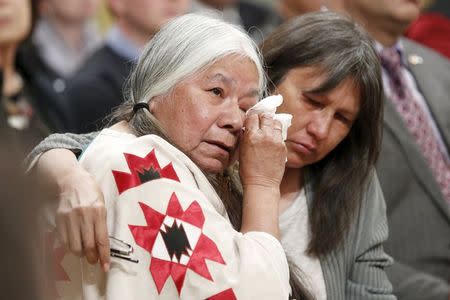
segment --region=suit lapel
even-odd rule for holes
[[[428,166],[418,146],[415,142],[409,131],[404,124],[401,117],[394,106],[389,99],[385,98],[384,120],[385,126],[389,130],[391,131],[401,146],[403,152],[413,172],[426,191],[431,195],[433,199],[438,199],[442,198],[440,192],[440,187],[434,179],[433,181],[434,176]],[[446,210],[448,210],[445,203],[441,203]],[[443,202],[442,200],[437,202]]]
[[[428,57],[427,53],[422,49],[412,46],[411,42],[405,40],[403,41],[406,57],[411,58],[420,57],[423,62],[414,64],[410,63],[409,68],[415,79],[419,90],[426,100],[433,116],[440,131],[447,149],[450,149],[450,97],[449,93],[450,81],[448,71],[448,67],[442,74],[433,64],[432,58]]]

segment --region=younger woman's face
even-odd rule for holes
[[[352,79],[348,78],[334,89],[323,94],[315,94],[308,92],[320,86],[326,79],[326,75],[321,74],[317,68],[311,67],[301,67],[290,70],[282,82],[278,85],[277,90],[283,96],[284,101],[277,112],[282,113],[288,113],[293,115],[292,125],[288,130],[288,134],[286,142],[287,152],[287,168],[300,168],[318,162],[331,152],[348,134],[360,110],[359,90],[354,85]]]
[[[4,47],[10,45],[18,43],[25,39],[29,32],[31,28],[31,0],[0,0],[0,47]]]

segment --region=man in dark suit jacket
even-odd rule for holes
[[[69,131],[80,133],[97,130],[102,125],[101,121],[117,106],[123,102],[123,92],[124,84],[139,54],[139,49],[144,46],[166,21],[174,17],[187,12],[190,4],[189,0],[172,1],[136,0],[109,0],[108,4],[115,17],[115,22],[109,32],[104,46],[97,50],[87,61],[77,74],[69,82],[65,94],[67,109],[70,113],[66,121]]]
[[[375,45],[381,57],[384,49],[393,49],[400,54],[402,73],[407,83],[408,93],[414,96],[404,101],[418,101],[426,116],[426,123],[433,128],[432,138],[436,138],[439,150],[445,161],[443,170],[448,178],[438,183],[436,172],[431,168],[419,143],[413,136],[412,131],[394,104],[393,92],[390,80],[394,76],[388,68],[383,68],[383,78],[385,85],[385,107],[383,144],[377,170],[386,201],[390,235],[385,247],[387,252],[395,258],[396,262],[387,272],[394,287],[394,292],[399,299],[414,300],[450,300],[450,198],[447,190],[450,186],[450,62],[438,54],[406,39],[401,38],[403,32],[419,13],[417,1],[367,0],[330,0],[327,4],[328,8],[344,11],[365,27],[375,41]]]

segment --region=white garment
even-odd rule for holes
[[[307,200],[303,188],[294,201],[281,215],[279,221],[281,236],[281,242],[287,255],[298,269],[300,272],[299,276],[301,281],[310,292],[314,295],[317,300],[325,300],[327,297],[325,284],[322,270],[319,258],[309,256],[305,252],[310,241],[311,237],[311,232],[309,224],[309,218]]]
[[[185,155],[160,137],[153,135],[138,137],[105,128],[94,140],[83,154],[80,161],[83,167],[95,177],[104,194],[107,211],[108,231],[110,235],[131,245],[134,250],[130,257],[140,261],[135,263],[123,259],[112,257],[111,269],[107,274],[103,273],[98,265],[89,265],[86,260],[67,253],[56,257],[67,276],[60,272],[59,280],[55,282],[56,292],[64,299],[206,299],[215,295],[219,299],[287,299],[290,289],[288,281],[289,273],[284,251],[277,239],[265,232],[251,232],[244,234],[233,230],[221,201],[199,168]],[[59,249],[56,243],[52,248]]]

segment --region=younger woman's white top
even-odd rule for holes
[[[291,205],[281,214],[279,222],[281,235],[281,242],[286,253],[297,269],[293,271],[298,273],[301,281],[318,300],[325,300],[327,296],[326,293],[326,288],[320,261],[318,258],[307,255],[306,250],[311,238],[311,232],[309,224],[309,218],[307,200],[303,188]]]

